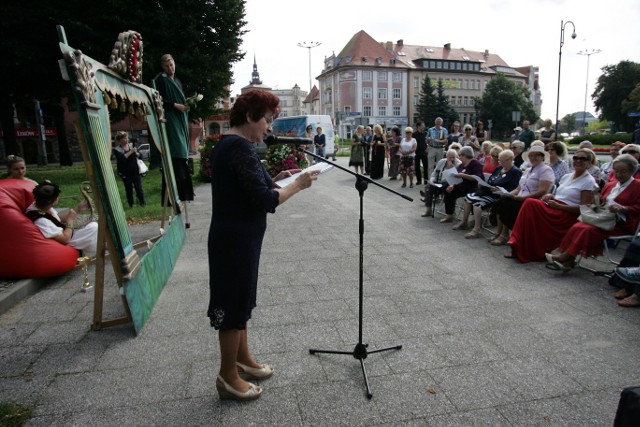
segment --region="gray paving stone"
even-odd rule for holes
[[[369,351],[402,344],[403,349],[369,354],[365,363],[374,398],[366,399],[360,362],[351,355],[358,339],[358,196],[351,179],[335,171],[322,176],[312,190],[303,192],[269,216],[260,268],[258,304],[249,323],[249,343],[258,360],[275,365],[275,376],[260,383],[266,389],[262,399],[248,403],[220,401],[214,385],[220,362],[217,336],[206,316],[209,292],[206,241],[210,217],[210,191],[206,185],[196,188],[197,198],[189,207],[191,224],[181,256],[142,333],[136,337],[130,324],[91,332],[94,294],[78,292],[82,276],[78,270],[53,281],[0,316],[0,399],[35,404],[35,415],[28,425],[148,426],[163,425],[272,425],[499,426],[506,425],[611,426],[622,387],[640,383],[636,360],[640,346],[640,311],[618,307],[607,282],[580,269],[564,275],[545,269],[543,263],[522,264],[501,258],[505,248],[489,246],[484,239],[469,241],[447,224],[420,217],[424,206],[398,199],[372,186],[365,196],[365,225],[363,342],[369,344]],[[123,316],[124,310],[113,273],[107,267],[104,310],[105,319]],[[134,242],[157,234],[158,223],[131,226]],[[339,350],[348,354],[309,354],[309,349]],[[419,189],[401,190],[417,199]],[[330,214],[332,221],[315,220]]]

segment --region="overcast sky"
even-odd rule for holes
[[[250,83],[254,54],[263,83],[274,88],[286,89],[298,84],[304,91],[309,89],[309,50],[299,47],[297,43],[316,41],[323,44],[310,50],[313,84],[318,84],[314,77],[321,73],[324,58],[340,51],[356,32],[363,30],[378,42],[401,40],[410,45],[441,46],[450,42],[452,47],[484,52],[485,48],[500,56],[511,66],[539,66],[542,97],[542,118],[555,119],[561,20],[575,23],[576,39],[570,38],[574,28],[569,24],[565,26],[565,43],[562,49],[562,66],[559,117],[583,110],[587,80],[587,56],[578,55],[579,51],[600,49],[601,53],[590,56],[588,87],[587,111],[596,114],[590,97],[603,66],[629,60],[640,63],[640,0],[611,0],[600,2],[586,0],[462,0],[451,2],[440,2],[408,0],[379,1],[339,0],[310,1],[306,0],[246,0],[246,34],[241,48],[246,54],[245,59],[233,66],[235,83],[232,87],[232,94],[239,94],[240,88]]]

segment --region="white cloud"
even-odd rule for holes
[[[604,3],[586,2],[582,0],[533,0],[526,2],[511,0],[478,1],[464,0],[450,3],[418,2],[407,0],[387,2],[328,0],[311,2],[307,0],[281,0],[269,2],[262,0],[246,0],[247,31],[242,47],[246,54],[245,59],[234,66],[234,94],[250,82],[254,55],[264,84],[280,88],[289,88],[296,84],[308,91],[309,81],[308,49],[297,47],[298,42],[318,41],[323,44],[311,50],[312,78],[321,73],[324,58],[341,50],[356,32],[363,30],[380,42],[403,39],[405,44],[439,46],[449,42],[454,47],[480,51],[488,50],[499,55],[511,66],[535,65],[540,67],[540,84],[543,98],[542,117],[555,119],[560,31],[561,20],[570,20],[575,23],[577,38],[571,39],[572,25],[565,26],[565,42],[562,52],[562,66],[559,116],[583,110],[588,57],[577,55],[578,50],[601,49],[601,53],[590,57],[587,110],[596,114],[590,98],[603,66],[629,60],[640,63],[640,32],[635,30],[640,12],[640,3],[635,0],[610,0]]]

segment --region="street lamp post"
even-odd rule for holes
[[[560,88],[561,70],[562,48],[564,44],[564,34],[565,28],[567,24],[571,24],[573,28],[573,32],[571,35],[572,38],[575,39],[577,35],[575,31],[575,24],[571,21],[566,21],[568,22],[561,21],[561,31],[560,36],[559,55],[558,75],[557,94],[556,119],[555,127],[556,135],[558,135],[558,120],[559,110]]]
[[[311,94],[312,87],[311,82],[312,84],[311,63],[311,49],[321,45],[321,43],[319,42],[315,42],[311,41],[313,42],[305,42],[297,43],[297,46],[308,49],[309,57],[309,94]]]
[[[586,80],[584,105],[583,114],[583,133],[587,134],[586,133],[586,129],[587,125],[586,120],[586,114],[587,98],[588,90],[589,68],[590,55],[601,53],[601,49],[586,49],[583,51],[579,51],[578,54],[581,55],[585,55],[588,57],[587,64]]]

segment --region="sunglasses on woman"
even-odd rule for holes
[[[572,159],[573,161],[578,162],[588,161],[591,160],[587,157],[577,156],[573,156]]]

